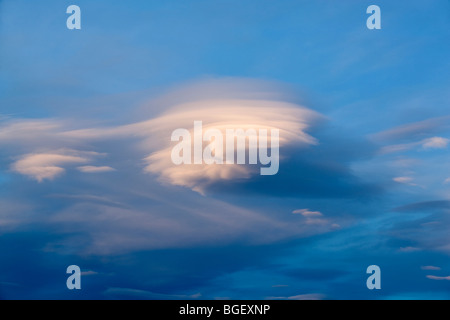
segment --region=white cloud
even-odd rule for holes
[[[408,177],[396,177],[392,179],[396,182],[403,183],[408,183],[414,180],[412,179],[414,178]]]
[[[156,135],[166,142],[146,158],[147,165],[144,171],[160,175],[160,180],[170,184],[188,187],[198,192],[203,193],[211,183],[235,179],[249,179],[256,172],[255,168],[243,165],[205,165],[174,165],[170,159],[172,149],[175,144],[170,142],[170,136],[172,131],[179,128],[185,128],[192,133],[194,121],[199,120],[203,121],[203,131],[213,128],[220,130],[225,135],[225,130],[241,128],[245,130],[249,128],[260,129],[270,129],[275,128],[280,130],[280,147],[291,144],[308,145],[313,145],[318,143],[316,139],[309,135],[304,131],[315,121],[322,117],[313,111],[306,109],[294,104],[281,101],[265,100],[249,100],[218,100],[198,101],[181,105],[174,107],[159,118],[155,119]]]
[[[447,147],[449,140],[445,138],[439,137],[431,137],[433,138],[426,139],[421,142],[424,149],[444,149]]]
[[[412,177],[396,177],[392,180],[398,183],[405,184],[413,186],[417,186],[417,184],[411,182],[414,180]]]
[[[340,228],[340,225],[332,222],[332,220],[320,218],[324,215],[319,211],[312,211],[308,209],[299,209],[292,211],[293,214],[297,214],[302,216],[303,217],[304,217],[303,223],[306,225],[313,226],[326,226],[330,228],[331,230],[335,230]]]
[[[12,170],[19,173],[30,177],[40,182],[46,179],[51,180],[65,172],[65,169],[61,166],[71,164],[84,163],[90,160],[86,157],[77,155],[73,155],[77,153],[70,150],[63,150],[58,152],[34,154],[27,154],[17,161],[12,166]],[[72,153],[72,155],[64,154],[65,153]]]

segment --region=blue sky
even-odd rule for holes
[[[246,1],[76,1],[0,1],[0,299],[449,299],[450,253],[449,105],[450,91],[450,2],[443,0],[398,2],[386,1]],[[282,146],[279,174],[261,177],[244,168],[245,177],[225,179],[193,175],[186,168],[172,174],[164,160],[155,164],[148,155],[162,154],[171,131],[177,128],[181,111],[196,120],[254,117],[264,121],[282,121],[287,132],[296,120],[305,124],[305,132],[318,143],[301,142]],[[65,269],[72,264],[82,267],[82,291],[67,290]],[[66,29],[66,7],[76,3],[82,10],[82,30]],[[382,290],[366,289],[366,267],[375,264],[382,268]],[[368,30],[366,8],[373,3],[382,8],[382,30]]]

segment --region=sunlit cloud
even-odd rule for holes
[[[265,129],[269,130],[274,129],[280,130],[280,147],[296,143],[300,145],[313,145],[319,142],[305,132],[312,122],[318,119],[319,115],[312,111],[293,104],[279,101],[252,100],[213,100],[196,102],[175,107],[159,118],[155,119],[161,132],[166,132],[165,136],[169,138],[170,132],[178,128],[187,128],[193,137],[193,122],[200,119],[203,123],[203,130],[216,129],[225,135],[226,129]],[[217,164],[185,165],[175,166],[169,159],[174,144],[166,138],[167,143],[163,149],[156,151],[146,158],[147,165],[145,171],[160,175],[161,180],[171,184],[185,186],[199,192],[203,193],[209,184],[219,181],[235,179],[249,179],[254,173],[254,168],[243,165],[221,165]]]
[[[257,169],[254,165],[230,164],[222,165],[216,164],[174,165],[171,160],[171,152],[175,143],[171,141],[171,135],[174,130],[184,128],[192,134],[194,121],[202,121],[204,133],[213,128],[225,134],[227,129],[243,129],[266,130],[270,132],[274,129],[279,130],[279,147],[293,146],[300,148],[310,145],[316,145],[320,142],[306,131],[324,118],[316,112],[292,102],[274,87],[272,92],[263,92],[268,89],[268,83],[239,79],[229,79],[191,85],[188,91],[178,91],[157,101],[162,105],[167,105],[166,111],[155,117],[132,123],[113,126],[83,127],[83,122],[73,123],[66,120],[16,120],[7,122],[0,131],[0,143],[21,145],[23,150],[48,148],[77,149],[87,144],[92,144],[103,141],[122,141],[129,138],[138,153],[145,155],[141,158],[133,159],[137,164],[144,163],[143,171],[157,175],[161,182],[173,185],[183,186],[204,194],[209,185],[217,182],[233,180],[246,180],[254,176]],[[70,155],[51,154],[47,152],[40,155],[21,155],[22,159],[13,165],[14,171],[32,177],[38,181],[51,180],[62,175],[65,171],[64,165],[89,162],[87,158]],[[78,170],[84,173],[104,172],[116,170],[108,166],[78,165]],[[273,154],[272,159],[277,163],[284,158],[283,154],[279,155]],[[270,150],[272,141],[269,133],[267,144]],[[42,163],[32,163],[41,158]],[[249,152],[247,143],[245,151]]]
[[[19,173],[30,177],[40,182],[46,179],[51,180],[64,173],[65,172],[64,165],[84,163],[89,161],[88,157],[81,156],[71,150],[66,151],[60,151],[56,153],[29,154],[24,156],[12,165],[12,170]],[[73,155],[65,154],[67,152]]]
[[[339,219],[324,219],[319,211],[303,210],[300,219],[287,215],[278,215],[268,210],[231,204],[192,194],[191,190],[206,195],[210,186],[228,181],[239,182],[259,176],[259,166],[237,164],[225,165],[173,165],[170,155],[172,148],[171,133],[178,128],[192,130],[194,121],[202,121],[204,130],[214,128],[223,132],[227,129],[279,129],[281,149],[287,147],[302,152],[307,146],[319,146],[320,142],[308,132],[325,118],[319,114],[296,103],[278,87],[265,82],[239,79],[227,79],[222,81],[211,81],[193,84],[181,89],[169,92],[163,97],[146,103],[159,106],[161,112],[146,116],[145,110],[141,110],[137,121],[112,125],[98,124],[88,119],[2,119],[3,124],[0,128],[0,145],[8,149],[11,170],[39,182],[57,183],[58,179],[77,179],[83,183],[94,181],[98,185],[103,185],[102,190],[63,191],[59,194],[49,194],[38,202],[63,199],[66,206],[57,212],[47,214],[38,221],[36,216],[22,216],[21,224],[40,222],[47,227],[57,228],[64,237],[48,243],[43,250],[47,252],[58,252],[71,249],[86,254],[108,255],[132,251],[193,246],[205,243],[223,244],[242,239],[249,244],[271,243],[289,238],[299,238],[335,230]],[[167,200],[167,192],[173,192],[172,186],[182,186],[186,189],[177,193],[185,198],[182,206]],[[125,187],[111,183],[113,176],[127,177],[129,185]],[[144,205],[146,197],[165,209],[163,215],[158,209]],[[16,220],[8,216],[3,219],[5,225],[17,227]],[[281,167],[287,155],[281,152],[279,158]],[[80,233],[85,240],[79,241]],[[65,180],[60,183],[71,185]],[[64,174],[72,171],[77,174]],[[119,200],[117,194],[124,198]]]

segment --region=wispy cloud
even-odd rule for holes
[[[409,253],[414,252],[420,251],[423,249],[416,247],[409,246],[407,247],[403,247],[399,248],[399,252]]]
[[[410,204],[393,209],[398,212],[404,212],[419,213],[419,215],[409,221],[394,226],[391,232],[391,236],[414,242],[414,246],[405,247],[400,251],[412,252],[420,250],[425,251],[438,251],[446,254],[450,254],[450,239],[448,231],[450,224],[449,211],[450,213],[450,201],[446,200],[441,200],[437,201],[429,201]]]
[[[380,153],[383,154],[402,152],[405,152],[413,149],[422,150],[443,149],[447,148],[449,140],[445,138],[441,137],[433,137],[425,139],[419,141],[410,143],[402,144],[398,144],[390,145],[382,147]]]
[[[450,276],[441,277],[441,276],[428,275],[426,276],[428,279],[435,280],[446,280],[450,281]]]
[[[325,295],[321,294],[314,293],[310,294],[303,294],[285,297],[275,297],[277,296],[268,297],[265,299],[270,300],[321,300],[325,299]]]
[[[373,138],[378,141],[387,141],[407,139],[415,139],[424,135],[430,135],[443,130],[448,130],[450,126],[449,125],[450,116],[444,116],[440,117],[437,117],[424,120],[395,127],[391,129],[373,135]]]
[[[280,284],[278,285],[274,285],[271,287],[276,288],[289,287],[289,285],[286,285]]]
[[[106,172],[117,171],[113,168],[108,166],[80,166],[82,167],[77,167],[78,170],[85,173],[97,173]]]
[[[322,213],[318,211],[311,211],[308,209],[298,209],[291,212],[294,214],[301,214],[302,216],[309,217],[317,217],[322,216]]]
[[[87,276],[98,275],[99,273],[95,271],[89,270],[90,271],[85,271],[81,272],[81,276]]]
[[[104,294],[108,296],[113,296],[119,298],[131,298],[159,300],[181,300],[190,299],[188,300],[199,299],[202,295],[199,293],[188,295],[181,295],[158,293],[150,291],[137,289],[125,288],[112,287],[105,290]]]
[[[398,183],[404,184],[412,186],[416,186],[418,185],[412,182],[415,180],[411,177],[396,177],[392,180]]]
[[[431,270],[438,271],[442,269],[440,267],[432,266],[422,266],[421,269],[424,270]]]

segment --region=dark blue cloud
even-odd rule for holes
[[[256,176],[249,181],[244,180],[236,182],[222,182],[209,186],[208,192],[229,192],[242,195],[249,194],[264,194],[279,197],[330,198],[350,198],[364,200],[368,200],[379,195],[383,192],[384,186],[373,181],[365,181],[352,172],[351,165],[360,161],[366,161],[375,156],[376,146],[369,141],[362,138],[353,137],[349,134],[345,135],[337,129],[324,127],[321,132],[319,128],[311,133],[319,141],[318,145],[294,149],[281,148],[280,152],[283,156],[280,162],[280,168],[278,174],[271,176]]]

